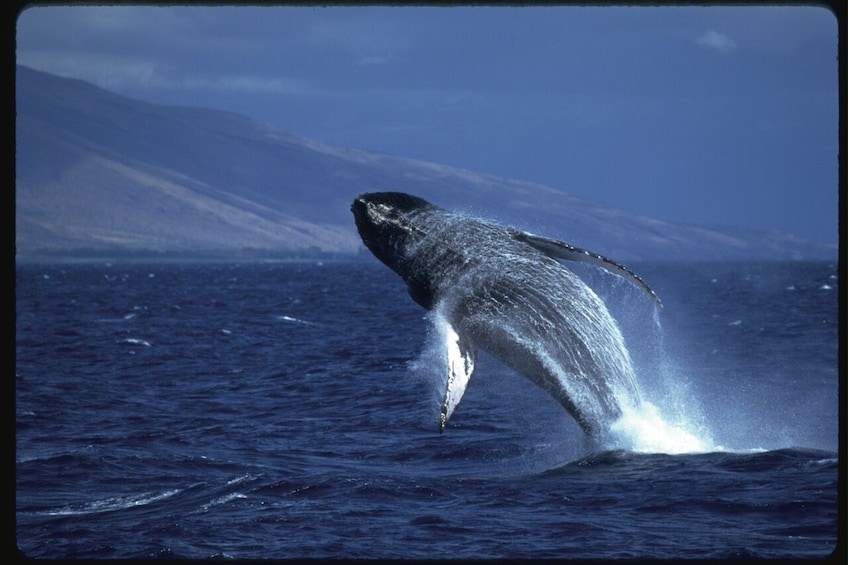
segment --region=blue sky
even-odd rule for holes
[[[827,9],[808,7],[380,7],[76,7],[33,7],[20,14],[17,30],[17,63],[60,75],[80,78],[125,95],[157,103],[202,106],[231,110],[320,142],[437,162],[506,177],[543,183],[578,197],[671,222],[774,229],[822,243],[837,243],[838,130],[837,21]]]

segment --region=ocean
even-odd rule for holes
[[[532,383],[484,354],[444,433],[439,434],[439,365],[432,318],[409,298],[400,278],[375,260],[357,262],[30,264],[16,265],[15,464],[15,538],[20,553],[35,559],[352,558],[814,558],[830,556],[846,531],[838,519],[838,284],[836,262],[645,263],[630,265],[657,293],[665,306],[658,310],[634,286],[591,266],[575,266],[619,321],[648,411],[642,419],[615,423],[632,441],[589,447],[569,413]]]

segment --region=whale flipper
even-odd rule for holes
[[[610,272],[626,279],[643,289],[659,307],[663,307],[661,301],[651,288],[634,272],[618,263],[600,255],[584,249],[576,247],[564,242],[524,232],[516,232],[514,236],[518,240],[524,242],[552,258],[590,263],[603,268]]]
[[[444,334],[448,365],[448,375],[444,398],[441,406],[439,426],[439,431],[442,432],[447,422],[462,398],[475,367],[477,351],[475,345],[455,330],[452,325],[447,322]]]

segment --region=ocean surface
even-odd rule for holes
[[[349,263],[16,265],[15,471],[16,544],[30,558],[653,558],[826,557],[833,552],[846,524],[838,524],[838,288],[836,263],[628,264],[660,295],[665,307],[658,311],[634,286],[589,265],[578,271],[606,302],[623,331],[647,409],[642,418],[614,423],[628,440],[590,448],[570,415],[532,383],[484,354],[462,401],[442,434],[438,432],[441,367],[431,317],[410,299],[400,278],[375,260]]]

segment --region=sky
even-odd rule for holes
[[[123,95],[155,103],[209,107],[233,111],[319,142],[439,163],[503,177],[542,183],[576,197],[669,222],[776,230],[821,243],[838,243],[838,98],[837,19],[828,9],[815,7],[598,7],[552,6],[543,7],[233,6],[206,7],[170,6],[28,7],[17,21],[17,63],[62,76],[80,78]]]

